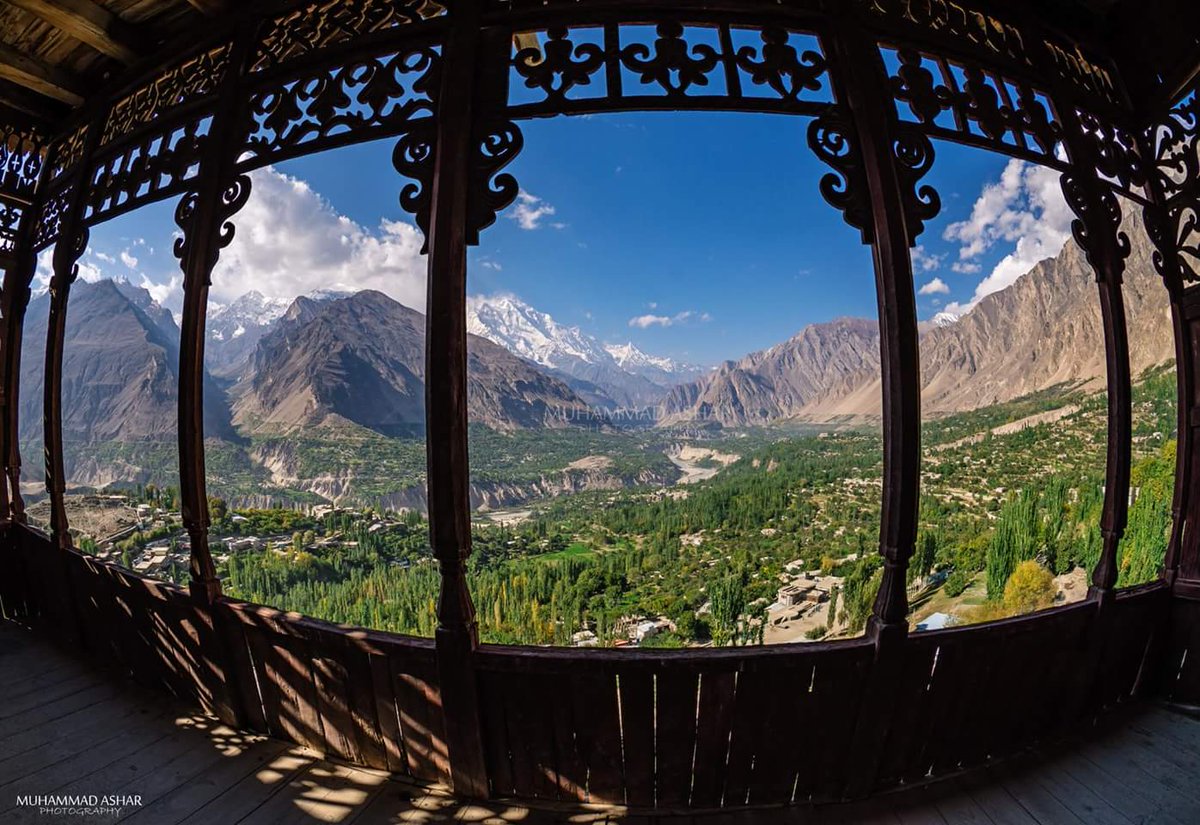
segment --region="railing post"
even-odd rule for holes
[[[437,101],[428,239],[428,280],[425,360],[427,477],[431,547],[441,570],[436,637],[439,679],[452,783],[455,793],[476,798],[487,797],[489,790],[484,757],[476,679],[472,659],[479,640],[475,611],[465,578],[465,561],[471,553],[467,412],[466,249],[469,234],[468,205],[471,187],[478,51],[481,39],[479,0],[462,0],[451,5],[449,30],[442,54],[442,77]]]
[[[875,43],[843,15],[831,45],[841,101],[851,113],[850,127],[861,153],[860,200],[864,238],[871,240],[880,325],[883,427],[883,485],[879,551],[884,561],[882,579],[865,632],[875,643],[875,658],[863,695],[851,747],[855,770],[844,791],[849,798],[868,794],[875,782],[884,737],[897,700],[895,685],[901,669],[903,645],[908,635],[907,566],[915,545],[920,475],[920,382],[918,329],[910,250],[927,220],[936,215],[940,204],[932,188],[918,186],[919,179],[932,165],[933,149],[927,137],[898,123],[883,60]]]

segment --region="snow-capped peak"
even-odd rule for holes
[[[931,323],[936,327],[946,327],[954,324],[959,321],[960,316],[950,312],[937,312],[932,318]]]
[[[565,368],[572,362],[582,361],[589,364],[599,364],[611,361],[611,357],[597,341],[574,326],[566,326],[511,295],[473,296],[468,303],[468,332],[493,341],[517,355],[540,365],[555,368]]]
[[[269,298],[252,289],[225,305],[212,305],[209,312],[209,323],[225,320],[228,325],[235,328],[240,325],[261,326],[268,325],[283,315],[290,302],[283,299]]]
[[[687,369],[686,365],[681,365],[669,357],[653,356],[642,351],[631,342],[623,344],[606,344],[604,348],[624,370],[634,370],[641,368],[650,367],[672,373]]]

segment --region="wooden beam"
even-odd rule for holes
[[[229,5],[227,0],[188,0],[188,3],[204,14],[210,16],[214,16],[227,10]]]
[[[51,127],[58,122],[68,110],[62,104],[31,92],[6,80],[0,79],[0,106],[21,113],[26,119]]]
[[[3,0],[9,5],[19,8],[36,16],[72,37],[128,65],[134,63],[140,56],[132,45],[136,40],[134,28],[105,8],[92,0]]]
[[[70,73],[21,52],[6,43],[0,43],[0,78],[11,80],[18,85],[59,101],[77,106],[84,101],[85,91],[78,78]]]

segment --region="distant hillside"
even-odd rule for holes
[[[234,420],[243,431],[289,430],[345,420],[387,435],[411,435],[424,429],[424,316],[377,291],[362,291],[346,298],[319,302],[300,297],[257,346],[246,377],[232,389]],[[468,414],[471,421],[497,429],[570,426],[582,418],[587,405],[563,383],[484,338],[468,336]],[[571,411],[580,415],[572,421]]]
[[[1104,338],[1095,276],[1077,245],[1070,240],[1057,257],[1042,262],[1007,288],[986,297],[959,319],[943,314],[923,327],[920,349],[923,412],[934,415],[965,411],[1006,401],[1066,382],[1090,390],[1102,390],[1106,376]],[[882,405],[878,331],[875,320],[841,319],[808,327],[784,343],[725,365],[695,382],[675,388],[665,401],[663,424],[710,420],[729,426],[757,425],[788,419],[817,422],[878,416]],[[1135,374],[1175,356],[1168,297],[1152,264],[1153,249],[1143,232],[1129,231],[1133,245],[1123,286],[1128,325],[1131,329],[1131,367]]]

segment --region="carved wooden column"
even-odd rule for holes
[[[235,39],[198,171],[196,188],[182,196],[175,211],[175,221],[182,234],[173,247],[183,274],[183,300],[179,362],[178,423],[181,517],[190,540],[190,591],[197,600],[208,605],[221,596],[221,587],[209,549],[208,532],[210,517],[207,496],[204,442],[204,353],[207,303],[212,272],[222,250],[232,241],[235,230],[230,218],[246,204],[252,187],[248,176],[235,174],[235,164],[244,142],[248,119],[243,117],[238,78],[245,59],[248,37]]]
[[[67,550],[71,545],[68,522],[65,512],[65,475],[62,432],[61,378],[66,319],[70,289],[78,274],[77,261],[87,247],[89,231],[84,221],[84,211],[88,193],[88,170],[101,132],[102,122],[96,119],[87,128],[82,155],[72,175],[69,194],[52,256],[52,274],[49,286],[50,302],[43,379],[44,389],[43,430],[46,482],[51,507],[50,524],[52,539],[57,547]]]
[[[411,133],[400,138],[393,159],[398,172],[419,177],[424,168],[426,191],[406,187],[401,203],[417,212],[417,224],[427,227],[428,278],[426,344],[426,402],[427,484],[431,545],[441,571],[436,637],[439,678],[452,783],[457,794],[479,798],[489,795],[473,657],[479,638],[475,611],[465,578],[465,561],[471,553],[467,408],[466,246],[477,242],[479,230],[494,220],[494,212],[515,198],[516,184],[512,179],[492,181],[492,175],[519,150],[520,134],[512,124],[495,124],[486,115],[497,105],[506,75],[510,35],[485,36],[480,28],[481,0],[464,0],[450,6],[449,31],[442,51],[441,82],[436,97],[436,124],[433,134]]]
[[[1130,246],[1128,238],[1120,231],[1121,211],[1117,196],[1096,176],[1092,155],[1085,143],[1077,140],[1071,145],[1071,136],[1080,134],[1076,118],[1067,111],[1063,116],[1075,169],[1063,175],[1062,186],[1068,204],[1078,217],[1073,223],[1073,235],[1096,274],[1105,336],[1107,380],[1108,426],[1105,493],[1101,522],[1102,544],[1101,557],[1093,573],[1090,594],[1104,605],[1110,601],[1118,575],[1117,554],[1127,521],[1131,458],[1132,410],[1128,339],[1121,282]]]
[[[908,635],[907,566],[915,545],[920,475],[920,380],[917,312],[910,250],[925,225],[940,210],[940,201],[931,187],[918,185],[921,177],[933,166],[933,148],[928,138],[916,128],[899,123],[879,48],[845,17],[830,47],[835,85],[847,120],[842,131],[841,163],[825,157],[846,178],[843,193],[827,179],[821,183],[823,196],[845,210],[847,221],[862,230],[864,241],[872,244],[881,340],[883,435],[883,494],[880,531],[880,553],[885,561],[881,582],[867,627],[867,636],[875,640],[875,658],[866,682],[851,744],[851,762],[858,767],[847,780],[846,797],[866,796],[875,783],[888,724],[899,706],[895,687],[902,671],[903,644]],[[809,139],[821,156],[820,140]]]
[[[848,180],[848,188],[861,187],[858,218],[849,221],[863,230],[864,240],[872,243],[881,340],[883,435],[883,489],[880,542],[884,565],[882,580],[866,632],[880,644],[907,636],[907,566],[914,549],[919,499],[920,463],[920,381],[917,313],[910,252],[927,221],[940,211],[940,201],[931,187],[919,185],[919,180],[933,165],[933,148],[928,138],[916,128],[899,123],[889,89],[888,78],[878,48],[851,25],[842,26],[831,50],[850,117],[849,129],[859,146],[862,168],[858,181]]]

